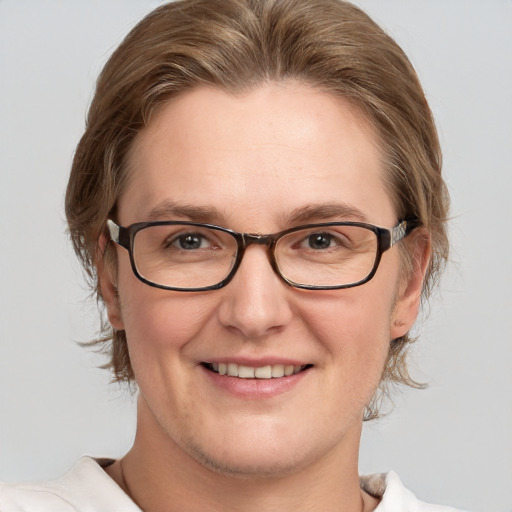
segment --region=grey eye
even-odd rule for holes
[[[307,238],[307,242],[309,247],[316,250],[325,249],[329,248],[331,246],[332,236],[327,233],[314,233]]]
[[[198,234],[191,233],[177,237],[171,244],[178,247],[183,250],[193,250],[198,249],[204,247],[203,243],[205,238]]]

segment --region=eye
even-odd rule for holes
[[[204,236],[198,233],[186,233],[175,237],[171,239],[166,242],[166,247],[172,247],[187,251],[207,248],[211,245]]]
[[[327,249],[327,248],[331,247],[332,241],[332,235],[325,233],[313,233],[307,237],[304,241],[302,245],[306,245],[309,248],[317,250]]]

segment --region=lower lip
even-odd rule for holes
[[[263,379],[246,379],[219,374],[209,370],[202,366],[200,367],[208,379],[217,387],[231,394],[241,398],[255,400],[272,398],[290,391],[302,381],[311,370],[311,367],[296,374],[279,378]]]

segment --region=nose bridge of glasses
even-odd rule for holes
[[[265,246],[269,262],[274,272],[278,273],[277,265],[275,260],[274,251],[276,239],[276,235],[269,235],[250,233],[241,233],[241,239],[242,243],[240,247],[239,245],[240,251],[239,257],[241,261],[246,249],[251,245],[260,245]]]
[[[248,246],[253,244],[269,246],[273,244],[274,240],[274,235],[267,235],[248,233],[242,233],[242,241],[244,248],[248,247]]]

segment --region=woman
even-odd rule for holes
[[[130,451],[118,461],[83,458],[71,472],[55,483],[0,487],[0,508],[27,510],[361,510],[369,511],[450,510],[420,503],[392,473],[358,479],[357,466],[362,420],[377,417],[379,398],[389,382],[417,385],[408,376],[404,355],[422,296],[429,292],[448,254],[444,221],[448,206],[437,136],[431,114],[412,66],[396,43],[355,6],[336,0],[183,0],[160,7],[134,28],[110,59],[100,77],[85,132],[77,148],[66,196],[66,212],[73,244],[107,312],[109,323],[99,344],[111,346],[110,366],[117,380],[135,382],[139,390],[136,440]]]

